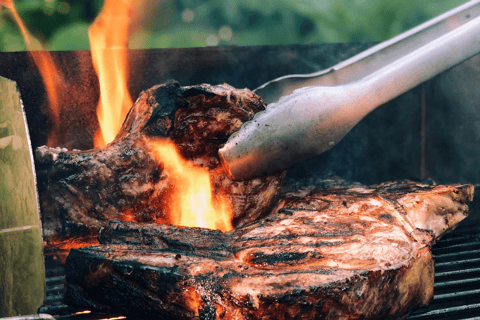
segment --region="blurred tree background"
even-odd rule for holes
[[[383,41],[396,35],[465,2],[464,0],[405,0],[401,1],[383,0],[145,0],[144,15],[140,15],[131,28],[129,48],[151,48],[192,47],[232,45],[236,46],[253,45],[302,44],[310,43]],[[49,50],[89,50],[88,28],[102,8],[103,0],[15,0],[15,7],[32,35]],[[0,6],[0,51],[22,51],[26,50],[21,34],[8,10]]]

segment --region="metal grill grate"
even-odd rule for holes
[[[458,228],[441,239],[432,249],[436,261],[435,270],[434,299],[428,308],[416,311],[407,319],[446,319],[467,320],[480,319],[480,225],[476,223],[472,225],[471,220],[467,219]],[[125,319],[127,317],[90,312],[85,310],[79,310],[63,304],[63,294],[65,275],[63,264],[67,252],[51,251],[46,250],[45,255],[47,286],[47,299],[45,305],[39,309],[40,313],[50,314],[57,319],[81,320],[88,319],[96,320],[101,319]]]
[[[480,319],[480,226],[469,226],[469,218],[455,230],[452,233],[448,234],[435,245],[432,250],[435,257],[435,272],[434,299],[431,303],[428,309],[419,310],[407,319]]]

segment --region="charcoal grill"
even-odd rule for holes
[[[477,166],[480,155],[480,133],[477,125],[480,114],[477,103],[480,99],[479,80],[480,56],[477,56],[397,98],[367,116],[334,148],[317,158],[293,168],[286,179],[300,179],[313,175],[320,175],[332,172],[348,180],[369,184],[406,178],[431,178],[438,183],[473,183],[480,188],[480,171]],[[372,43],[356,44],[335,44],[288,46],[265,46],[251,47],[135,50],[130,53],[130,75],[129,89],[134,100],[142,90],[174,78],[182,85],[192,85],[204,82],[214,84],[224,82],[239,88],[255,88],[269,80],[287,74],[312,72],[324,69],[370,47]],[[410,319],[480,319],[480,204],[478,191],[472,206],[470,216],[432,248],[436,260],[435,297],[428,309],[419,310],[410,315]],[[97,124],[94,120],[85,125],[85,115],[94,115],[98,93],[98,83],[95,77],[89,52],[52,52],[52,56],[62,70],[80,90],[73,92],[66,85],[64,95],[88,92],[94,93],[79,103],[67,104],[62,114],[64,123],[60,124],[65,140],[60,141],[60,146],[81,149],[91,148]],[[48,112],[42,108],[46,103],[45,91],[40,75],[25,52],[0,53],[0,75],[16,81],[19,87],[25,107],[33,148],[46,144],[47,134],[54,125],[45,116]],[[47,300],[38,312],[52,315],[58,319],[121,319],[121,315],[102,314],[75,309],[63,303],[64,263],[67,252],[45,247],[45,262],[47,282]]]

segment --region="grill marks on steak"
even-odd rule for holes
[[[429,217],[428,221],[437,221],[434,227],[442,232],[453,227],[467,215],[466,203],[473,198],[473,185],[435,186],[404,181],[367,187],[335,179],[316,180],[317,186],[302,189],[285,191],[273,212],[263,219],[225,234],[211,230],[124,222],[113,222],[102,230],[99,240],[102,245],[71,250],[66,265],[66,302],[74,305],[127,315],[171,319],[314,319],[372,319],[401,317],[413,309],[427,305],[433,296],[434,264],[430,246],[441,234],[431,230],[423,230],[424,223],[414,217]],[[91,283],[92,274],[99,280]]]
[[[381,205],[373,200],[368,203],[360,203],[358,209],[352,208],[351,215],[343,216],[340,222],[336,215],[328,210],[312,217],[312,211],[297,211],[293,218],[281,217],[281,222],[273,221],[257,227],[240,238],[235,247],[237,259],[245,263],[251,264],[258,268],[266,268],[295,269],[304,268],[306,264],[315,267],[339,268],[347,270],[354,269],[365,269],[398,267],[398,263],[411,257],[412,249],[410,237],[397,219],[393,219],[390,223],[379,217],[388,214]],[[265,234],[273,237],[265,238]],[[282,243],[283,238],[289,240]],[[428,241],[422,238],[424,244]],[[296,256],[300,259],[290,259]]]
[[[171,223],[164,209],[168,208],[167,195],[172,186],[168,173],[154,156],[148,142],[160,138],[169,138],[177,145],[181,154],[193,164],[203,166],[211,172],[215,194],[225,194],[232,206],[234,214],[233,225],[240,226],[254,221],[270,208],[277,196],[284,177],[283,173],[243,182],[235,182],[229,179],[219,162],[218,150],[232,133],[240,128],[241,124],[251,119],[255,113],[265,108],[265,102],[248,89],[236,89],[226,84],[214,86],[204,84],[190,87],[181,87],[174,81],[142,92],[130,111],[120,131],[113,142],[106,146],[85,151],[40,147],[36,152],[39,191],[44,237],[50,245],[61,245],[75,237],[96,236],[99,229],[112,220],[121,220],[141,222]]]

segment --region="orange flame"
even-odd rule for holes
[[[172,224],[180,226],[195,227],[201,227],[213,229],[218,229],[224,232],[231,230],[232,228],[231,220],[233,215],[231,207],[228,201],[220,195],[213,196],[212,187],[208,170],[200,167],[193,166],[181,157],[174,143],[166,139],[162,139],[149,144],[154,148],[154,155],[160,160],[173,183],[173,189],[171,195],[169,212]]]
[[[138,5],[134,1],[124,0],[105,0],[104,5],[101,12],[89,30],[92,61],[99,78],[100,92],[100,99],[97,109],[97,114],[100,126],[100,130],[95,139],[95,146],[101,146],[111,142],[119,131],[132,103],[127,86],[128,71],[127,64],[128,30],[129,18],[133,5]],[[170,219],[173,224],[180,226],[201,227],[220,230],[224,232],[232,230],[231,220],[233,216],[232,209],[228,201],[220,195],[214,195],[208,170],[200,167],[194,167],[181,157],[174,144],[168,140],[162,140],[154,143],[155,153],[164,166],[170,176],[173,186],[173,190],[170,195]],[[54,125],[59,122],[59,97],[57,93],[58,84],[63,82],[63,78],[56,68],[49,51],[33,51],[43,49],[38,43],[34,44],[30,41],[27,31],[14,7],[12,0],[0,0],[0,4],[10,10],[23,35],[26,45],[39,69],[45,84],[53,114],[53,121]],[[124,220],[133,220],[134,212],[125,212],[123,216]],[[79,243],[71,242],[67,247],[77,247]]]
[[[127,86],[128,71],[127,64],[128,30],[129,15],[132,1],[124,0],[106,0],[101,12],[89,29],[89,34],[92,58],[93,65],[99,77],[100,93],[100,100],[97,109],[97,116],[99,121],[100,129],[94,141],[95,146],[101,146],[111,142],[119,131],[132,103]]]
[[[16,10],[12,0],[0,0],[0,5],[2,5],[10,11],[15,21],[21,32],[28,50],[39,70],[46,88],[47,93],[53,118],[52,121],[55,126],[59,121],[59,101],[57,91],[60,81],[62,83],[61,74],[56,67],[52,57],[48,51],[45,51],[40,43],[31,41],[26,28]],[[53,146],[54,142],[52,142],[50,137],[48,144],[49,146]]]

